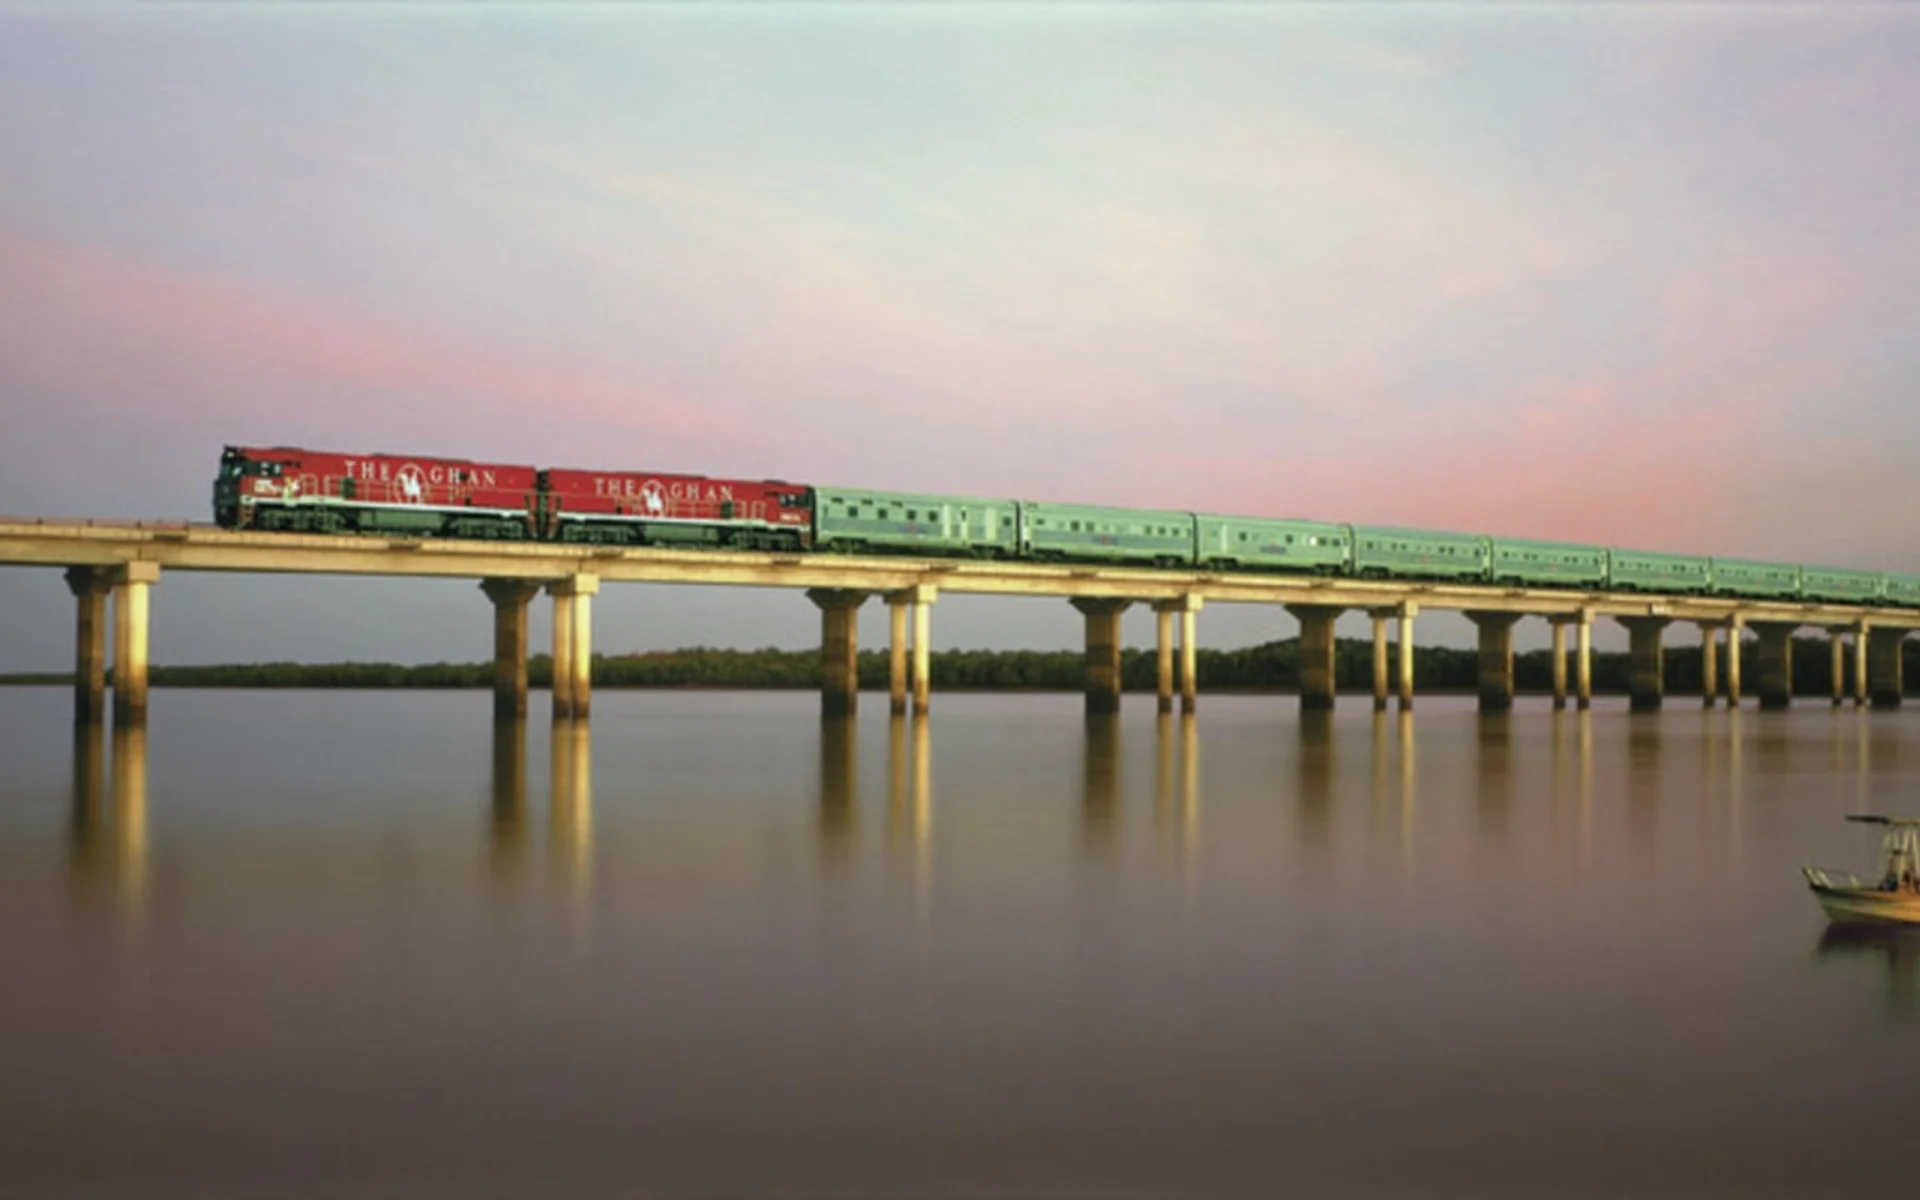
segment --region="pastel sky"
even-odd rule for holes
[[[1428,526],[1920,572],[1920,323],[1920,10],[1910,5],[977,4],[0,5],[0,514],[209,519],[213,466],[225,442],[377,450]],[[490,615],[472,584],[170,575],[154,596],[153,661],[481,659]],[[815,644],[818,616],[796,593],[619,587],[596,606],[597,649]],[[58,669],[70,662],[71,609],[57,572],[0,569],[0,670]],[[1079,619],[1063,602],[946,598],[934,610],[940,646],[1077,646]],[[1202,615],[1203,645],[1244,645],[1295,632],[1284,613],[1236,605]],[[1436,616],[1419,636],[1465,643],[1465,622]],[[885,611],[869,605],[862,642],[884,645]],[[1152,617],[1133,612],[1124,634],[1147,645]]]

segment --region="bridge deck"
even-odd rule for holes
[[[1385,609],[1411,603],[1423,608],[1499,612],[1545,616],[1664,616],[1687,621],[1724,621],[1737,614],[1745,621],[1830,626],[1867,622],[1889,628],[1920,628],[1920,610],[1891,607],[1505,586],[1305,578],[1285,575],[967,560],[623,548],[235,531],[184,522],[0,520],[0,566],[114,566],[141,560],[172,570],[445,578],[550,580],[588,574],[609,582],[837,589],[889,592],[926,584],[953,593],[1163,600],[1197,597],[1209,603],[1258,603]]]

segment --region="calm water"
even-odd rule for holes
[[[1834,942],[1796,873],[1801,862],[1868,867],[1875,840],[1839,820],[1849,810],[1920,811],[1920,711],[1877,715],[1805,702],[1792,714],[1523,710],[1482,720],[1467,701],[1429,698],[1410,720],[1349,700],[1331,721],[1301,721],[1290,698],[1205,698],[1198,722],[1159,718],[1142,697],[1116,722],[1088,724],[1075,696],[939,696],[929,723],[890,722],[881,695],[855,724],[823,728],[812,695],[600,692],[590,734],[529,724],[497,736],[483,694],[156,692],[147,736],[73,745],[64,691],[0,688],[0,1194],[745,1195],[1815,1195],[1855,1186],[1900,1193],[1920,1112],[1920,946],[1896,939]]]

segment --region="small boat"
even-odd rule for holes
[[[1896,818],[1872,814],[1852,814],[1845,817],[1848,821],[1885,827],[1881,870],[1874,882],[1865,882],[1852,873],[1813,867],[1802,867],[1804,878],[1831,922],[1838,924],[1920,924],[1920,818]]]

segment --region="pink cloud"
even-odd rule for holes
[[[1655,424],[1628,410],[1615,387],[1594,381],[1578,381],[1538,390],[1507,411],[1478,410],[1479,432],[1432,441],[1386,436],[1357,444],[1319,445],[1312,454],[1293,447],[1220,453],[1149,452],[1136,462],[1136,470],[1187,479],[1203,506],[1219,511],[1478,532],[1690,552],[1725,552],[1723,494],[1757,465],[1753,447],[1723,453],[1734,418],[1724,407],[1709,405],[1668,414]]]
[[[265,287],[89,249],[0,235],[0,273],[15,304],[25,306],[36,337],[15,347],[10,373],[28,372],[39,381],[124,385],[130,377],[143,380],[149,403],[156,385],[197,414],[258,419],[263,390],[315,385],[339,389],[341,412],[367,416],[392,407],[394,394],[465,398],[485,414],[559,418],[648,431],[651,436],[708,441],[743,437],[749,428],[739,416],[647,385],[505,353],[497,348],[443,338],[339,311]]]

